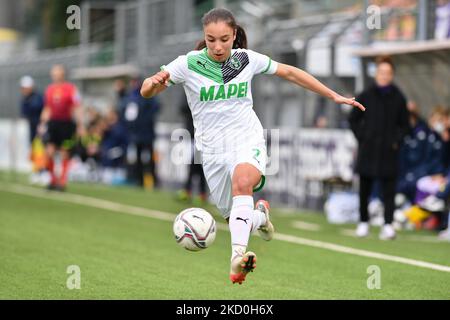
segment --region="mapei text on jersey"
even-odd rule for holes
[[[232,83],[225,85],[225,84],[207,87],[201,87],[200,92],[200,101],[209,101],[222,100],[234,98],[241,98],[247,96],[248,86],[248,82],[242,82],[237,84]]]

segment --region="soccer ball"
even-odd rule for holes
[[[216,224],[214,218],[206,210],[199,208],[190,208],[184,210],[177,215],[173,225],[173,230],[177,243],[184,248],[190,251],[197,251],[205,249],[211,245],[215,239],[216,233]]]

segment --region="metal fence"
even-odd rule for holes
[[[35,80],[36,88],[43,90],[50,81],[50,77],[49,73],[51,65],[56,64],[61,64],[65,66],[70,70],[78,67],[82,65],[81,57],[87,56],[95,59],[101,51],[101,46],[97,44],[92,44],[84,47],[72,47],[45,51],[41,51],[38,56],[17,56],[10,60],[0,65],[0,117],[6,118],[15,117],[19,114],[19,105],[20,97],[19,84],[20,78],[24,75],[31,75]]]
[[[0,117],[10,117],[18,115],[18,81],[22,75],[29,74],[36,78],[38,87],[42,90],[49,82],[49,69],[53,63],[62,63],[70,69],[93,66],[105,66],[121,64],[131,64],[138,68],[143,75],[151,74],[178,56],[193,49],[196,42],[203,37],[199,28],[198,13],[195,0],[137,0],[132,2],[119,2],[87,1],[82,3],[82,27],[80,31],[80,45],[76,47],[37,52],[30,58],[20,55],[0,65]],[[226,1],[234,11],[239,21],[247,30],[251,48],[269,55],[275,60],[294,65],[307,70],[310,62],[315,60],[329,67],[330,71],[325,75],[316,74],[318,78],[337,91],[352,94],[361,88],[360,70],[344,75],[339,74],[338,60],[344,55],[351,55],[350,51],[340,52],[340,46],[344,38],[355,38],[351,45],[357,47],[363,45],[368,41],[365,37],[387,40],[397,40],[407,41],[417,39],[422,32],[416,18],[420,17],[419,5],[426,2],[419,0],[416,6],[406,9],[391,9],[382,11],[383,30],[364,35],[366,14],[361,10],[342,13],[319,14],[288,19],[280,18],[280,13],[276,11],[260,17],[251,16],[242,1]],[[253,92],[255,108],[265,127],[290,127],[313,126],[316,116],[323,112],[323,102],[318,96],[275,78],[266,76],[254,79]],[[178,105],[182,96],[182,88],[173,88],[161,96],[163,104],[170,106]],[[340,127],[344,115],[339,108],[325,108],[331,127]],[[417,21],[403,33],[388,32],[393,20],[405,19]],[[177,121],[176,108],[163,108],[162,121]],[[92,11],[107,6],[112,13],[98,20],[93,19]],[[313,47],[322,42],[324,48],[319,48],[324,55],[316,58]],[[426,77],[418,77],[417,87],[425,88],[428,84]],[[283,1],[283,7],[295,11],[294,1]],[[348,29],[354,32],[348,36]],[[412,83],[404,87],[412,88]],[[450,64],[443,61],[444,67]],[[210,1],[214,4],[221,1]]]
[[[133,2],[117,3],[112,7],[114,11],[107,18],[93,21],[89,13],[99,7],[100,1],[84,2],[82,8],[83,20],[79,46],[19,55],[0,65],[0,118],[13,118],[19,115],[19,78],[26,74],[33,76],[39,89],[43,90],[50,81],[49,70],[54,63],[63,64],[70,70],[101,66],[130,65],[140,70],[142,76],[158,71],[160,66],[193,49],[196,43],[203,35],[195,19],[199,17],[192,0],[138,0]],[[297,66],[313,73],[322,81],[338,92],[352,94],[361,89],[364,79],[362,65],[355,57],[357,69],[341,71],[340,61],[344,58],[351,59],[352,50],[367,44],[367,38],[385,39],[384,31],[365,34],[365,12],[329,13],[291,19],[280,18],[279,13],[260,17],[245,17],[237,0],[232,3],[238,20],[248,32],[250,48],[268,55],[277,61]],[[280,201],[294,206],[298,205],[316,207],[324,193],[325,186],[317,179],[307,179],[300,168],[306,165],[300,162],[302,154],[293,154],[299,148],[301,137],[291,132],[298,132],[298,127],[313,127],[317,115],[325,115],[334,127],[345,127],[346,114],[344,110],[334,106],[312,93],[272,76],[261,76],[254,78],[252,90],[255,110],[266,129],[282,128],[286,143],[279,175],[272,177],[273,189],[267,189],[268,194]],[[447,50],[438,52],[399,57],[398,81],[407,94],[426,108],[435,103],[450,104],[450,90],[448,84],[450,62]],[[169,123],[179,122],[178,107],[184,97],[181,86],[174,86],[161,95],[163,110],[159,120]],[[409,10],[384,10],[382,22],[386,25],[402,16],[419,16],[416,7]],[[419,38],[420,29],[416,23],[413,30],[408,28],[406,35],[414,34],[413,39],[400,35],[402,42]],[[365,64],[374,57],[364,57]],[[91,79],[88,86],[96,84]],[[289,191],[287,185],[296,187]],[[333,132],[330,139],[337,138]],[[312,198],[315,203],[307,204]],[[99,90],[84,90],[92,92]]]

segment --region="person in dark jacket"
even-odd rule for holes
[[[128,96],[127,88],[127,84],[124,79],[120,78],[119,78],[114,81],[114,89],[116,100],[116,110],[119,112],[125,108]]]
[[[44,100],[42,95],[34,89],[34,80],[29,76],[25,76],[21,78],[20,82],[22,98],[21,103],[21,115],[27,119],[29,126],[29,140],[31,144],[37,133],[37,128],[39,124],[42,111],[44,107]]]
[[[35,139],[37,135],[41,114],[44,107],[44,100],[42,94],[35,89],[34,81],[32,77],[28,76],[23,76],[20,80],[20,87],[22,98],[20,104],[21,112],[21,116],[27,120],[29,129],[30,157],[32,165],[32,173],[30,177],[30,182],[33,184],[42,184],[43,178],[45,176],[46,158],[42,143],[42,139]]]
[[[433,175],[441,175],[445,173],[448,166],[448,143],[450,139],[446,126],[449,115],[448,110],[441,106],[436,106],[431,112],[428,123],[430,128],[431,129],[427,140],[429,144],[429,153],[427,161],[430,168],[428,174]]]
[[[377,59],[377,67],[375,79],[375,83],[360,94],[356,99],[366,107],[366,111],[352,110],[349,118],[350,126],[358,142],[358,152],[356,170],[360,178],[359,192],[360,202],[360,221],[355,234],[360,237],[368,236],[369,229],[368,201],[374,181],[378,179],[381,184],[384,207],[384,224],[379,235],[382,240],[394,239],[396,235],[392,224],[395,205],[394,201],[398,171],[398,165],[399,149],[405,135],[409,131],[408,114],[405,97],[397,86],[393,84],[394,72],[394,65],[390,57],[382,57]]]
[[[131,80],[131,89],[121,114],[121,118],[127,130],[129,143],[127,153],[129,182],[134,182],[141,186],[150,188],[159,186],[159,181],[156,170],[154,150],[155,128],[156,117],[160,108],[160,104],[158,98],[146,99],[140,95],[141,80],[137,78]]]
[[[125,164],[125,159],[126,151],[128,143],[128,134],[126,129],[120,121],[119,123],[117,111],[114,109],[108,109],[106,116],[106,126],[101,143],[100,148],[101,159],[101,163],[104,168],[122,168]]]
[[[397,193],[404,196],[405,200],[408,200],[409,203],[414,203],[414,200],[416,192],[416,184],[419,179],[429,174],[430,170],[428,161],[429,149],[428,137],[430,130],[425,120],[421,117],[416,103],[411,100],[408,104],[410,130],[406,136],[400,149],[399,162],[399,171],[397,187]]]
[[[188,176],[183,189],[179,194],[179,199],[182,200],[191,201],[192,199],[193,180],[197,176],[199,180],[199,187],[200,189],[199,196],[202,202],[206,203],[208,197],[207,194],[207,184],[206,180],[201,163],[196,163],[196,160],[199,161],[199,156],[200,152],[196,149],[194,141],[194,128],[192,116],[191,111],[188,104],[186,99],[184,98],[181,104],[180,112],[184,119],[184,124],[190,135],[191,139],[191,147],[192,153],[191,162],[189,165],[189,171]]]
[[[428,157],[426,162],[429,168],[428,173],[423,179],[419,180],[415,201],[421,208],[434,214],[426,224],[433,229],[437,229],[441,230],[448,227],[448,201],[450,197],[450,168],[448,162],[449,143],[450,139],[449,128],[449,110],[441,106],[437,106],[432,111],[429,118],[429,123],[430,131],[427,140],[429,152]]]

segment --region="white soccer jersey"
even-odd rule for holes
[[[253,109],[253,103],[251,91],[251,81],[254,75],[261,74],[274,74],[277,69],[277,63],[266,56],[248,49],[233,49],[229,59],[222,63],[217,62],[208,57],[206,48],[199,51],[192,51],[185,55],[180,56],[162,69],[169,72],[170,76],[169,84],[182,84],[192,113],[195,130],[196,148],[207,153],[219,153],[239,150],[244,147],[264,141],[263,128]]]

